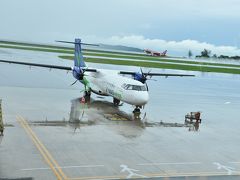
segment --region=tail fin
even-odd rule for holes
[[[166,56],[167,52],[167,50],[165,50],[164,52],[163,50],[162,56]]]
[[[79,67],[86,67],[86,65],[83,58],[81,46],[83,44],[83,45],[96,46],[100,46],[96,44],[94,44],[82,43],[81,40],[82,39],[77,38],[76,37],[75,42],[63,41],[59,41],[59,40],[55,42],[66,43],[75,44],[75,53],[74,62],[74,66]]]
[[[75,44],[74,42],[75,46],[75,53],[74,62],[74,66],[81,67],[85,67],[86,65],[83,58],[81,46],[81,39],[75,39]]]

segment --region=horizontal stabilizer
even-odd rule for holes
[[[64,43],[77,44],[87,45],[92,46],[100,46],[97,44],[83,43],[79,43],[67,41],[55,41],[57,42]]]

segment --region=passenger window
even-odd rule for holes
[[[125,82],[121,87],[125,89],[126,86]]]
[[[128,90],[133,90],[133,86],[131,85],[127,85],[126,88]]]
[[[141,86],[141,91],[146,91],[146,89],[147,91],[146,86]]]
[[[125,90],[129,90],[142,91],[146,91],[146,87],[144,86],[133,85],[127,84],[123,84],[122,86]]]
[[[123,84],[122,86],[126,91],[128,89],[130,85],[128,84]]]
[[[133,88],[133,90],[141,91],[141,87],[139,86],[134,85]]]

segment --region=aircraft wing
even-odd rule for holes
[[[152,73],[148,72],[150,73],[142,73],[146,76],[151,76],[149,77],[154,76],[162,76],[166,77],[171,76],[181,76],[179,77],[187,76],[191,76],[191,77],[196,75],[182,74],[175,74],[161,73]],[[120,71],[119,74],[131,75],[135,75],[136,73],[137,72],[127,71]]]
[[[62,66],[55,65],[43,64],[34,63],[24,62],[13,61],[3,60],[0,59],[0,62],[3,63],[16,64],[23,65],[32,66],[41,67],[53,69],[67,70],[68,71],[72,70],[72,67]],[[95,69],[91,69],[85,68],[87,69],[82,68],[86,71],[93,72],[97,72],[97,70]]]

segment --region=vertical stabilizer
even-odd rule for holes
[[[74,66],[81,67],[85,67],[86,65],[83,58],[81,46],[81,39],[75,39],[75,44],[74,42],[75,46],[75,53],[74,62]]]

